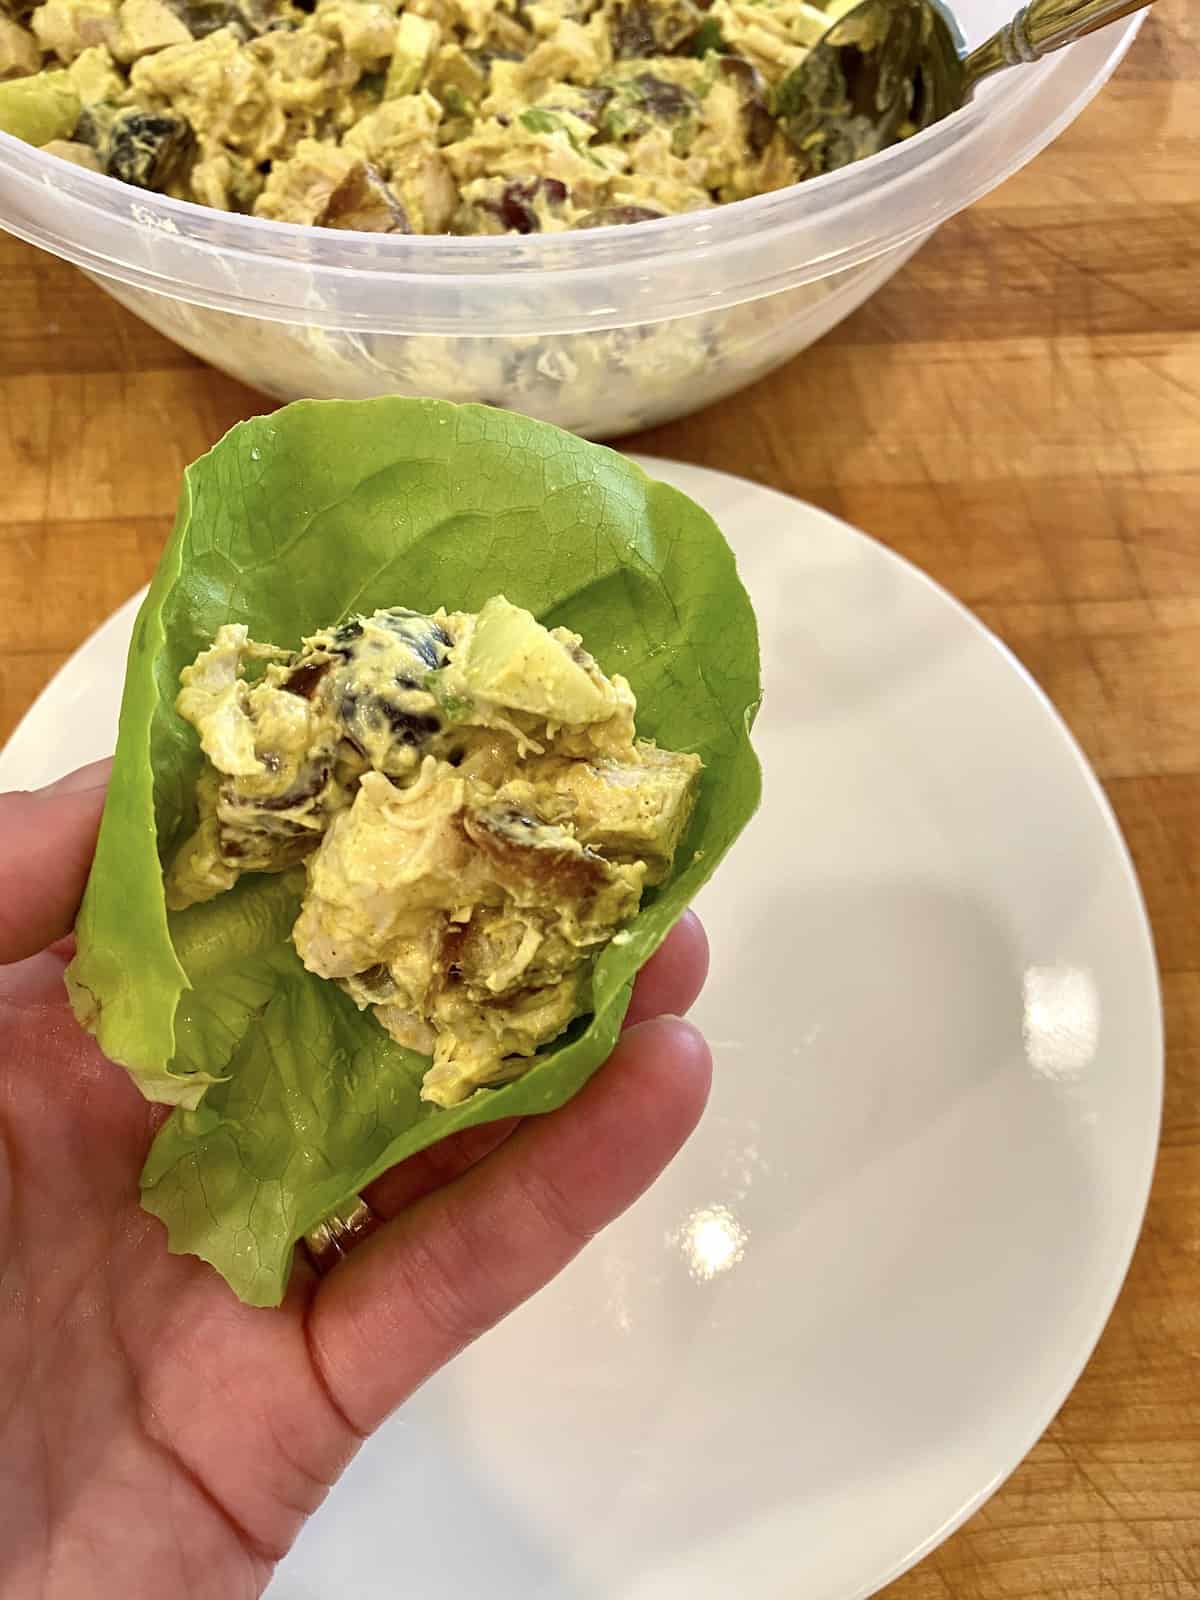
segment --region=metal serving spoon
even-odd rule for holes
[[[791,141],[809,157],[811,176],[865,158],[942,119],[969,102],[979,81],[1001,70],[1035,60],[1146,6],[1151,0],[1032,0],[1005,26],[969,54],[952,14],[937,0],[860,0],[822,34],[807,57],[781,84],[776,95],[776,112]]]

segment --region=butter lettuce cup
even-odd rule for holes
[[[142,1205],[166,1224],[169,1249],[209,1261],[242,1300],[268,1307],[283,1299],[297,1242],[354,1208],[359,1192],[389,1167],[462,1128],[560,1107],[609,1056],[637,973],[736,840],[758,804],[761,776],[749,735],[761,695],[755,617],[724,536],[700,507],[613,452],[512,412],[386,397],[362,402],[303,401],[237,426],[185,472],[177,518],[133,630],[112,779],[67,980],[76,1016],[149,1099],[173,1106],[141,1172]]]

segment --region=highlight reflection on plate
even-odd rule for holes
[[[744,1257],[748,1234],[727,1205],[702,1207],[690,1215],[682,1229],[669,1237],[670,1242],[678,1244],[693,1277],[705,1282],[737,1265]]]
[[[649,468],[709,507],[733,542],[760,616],[767,697],[756,738],[765,762],[766,805],[699,905],[713,940],[713,978],[697,1010],[718,1058],[714,1099],[697,1135],[659,1184],[555,1283],[429,1385],[369,1443],[276,1574],[271,1600],[483,1597],[493,1600],[852,1600],[871,1591],[938,1542],[995,1488],[1054,1414],[1093,1346],[1124,1274],[1149,1188],[1161,1094],[1161,1029],[1152,948],[1129,861],[1103,797],[1059,720],[1015,662],[959,607],[906,564],[839,522],[783,496],[704,470],[656,461]],[[0,783],[33,786],[111,748],[134,603],[118,612],[56,679],[0,755]]]

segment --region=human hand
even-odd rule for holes
[[[237,1600],[255,1596],[364,1438],[433,1371],[543,1285],[652,1182],[695,1126],[707,1094],[711,1064],[703,1039],[677,1017],[697,996],[708,961],[703,931],[689,914],[639,976],[627,1029],[611,1060],[567,1106],[547,1116],[468,1130],[384,1174],[366,1194],[384,1224],[323,1278],[301,1254],[279,1310],[245,1307],[210,1268],[193,1257],[168,1255],[162,1225],[139,1209],[137,1176],[165,1108],[151,1106],[72,1019],[61,978],[102,808],[109,764],[102,762],[34,795],[0,795],[0,964],[0,1031],[0,1594],[18,1600],[103,1600],[107,1597]]]

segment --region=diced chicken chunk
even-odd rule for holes
[[[191,44],[192,36],[182,21],[162,0],[121,0],[118,16],[118,30],[111,47],[114,59],[127,65],[168,45]]]
[[[41,147],[45,152],[59,157],[76,165],[97,173],[103,170],[101,162],[95,151],[88,145],[65,140],[54,140]]]
[[[0,81],[31,75],[39,71],[42,65],[42,55],[38,40],[18,22],[0,14]]]
[[[300,142],[292,156],[275,164],[254,206],[255,215],[273,220],[315,225],[327,214],[334,196],[362,166],[361,159],[351,150],[306,139]]]
[[[55,55],[64,63],[70,63],[86,49],[102,45],[111,47],[117,36],[119,24],[115,0],[48,0],[32,13],[30,25],[42,49]]]
[[[651,744],[638,742],[633,760],[598,759],[589,761],[549,758],[530,765],[529,781],[538,786],[545,785],[571,803],[571,821],[578,838],[589,847],[615,859],[634,858],[647,862],[647,882],[658,883],[666,874],[692,810],[702,765],[697,756],[662,750]]]

